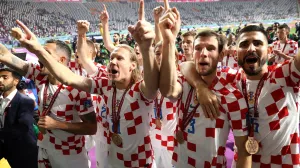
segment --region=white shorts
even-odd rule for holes
[[[60,154],[57,152],[53,150],[48,150],[41,148],[39,148],[38,155],[38,168],[46,168],[50,167],[55,168],[80,168],[89,168],[88,161],[88,157],[85,148],[83,148],[82,152],[78,154],[74,155],[66,155]]]
[[[172,158],[173,152],[170,151],[165,148],[161,147],[163,148],[157,148],[153,146],[154,155],[155,159],[156,165],[157,168],[171,168],[173,167],[172,162]]]
[[[97,168],[108,168],[108,147],[107,143],[104,143],[100,141],[96,141],[95,139],[95,149],[97,165]]]

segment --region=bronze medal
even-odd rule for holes
[[[255,139],[253,138],[255,137],[248,137],[248,139],[245,144],[245,147],[248,153],[252,155],[257,153],[259,150],[259,144],[257,140]]]
[[[162,123],[160,119],[157,118],[155,121],[155,124],[157,128],[161,128],[162,127]]]
[[[183,144],[184,142],[184,137],[183,132],[179,130],[179,131],[176,132],[176,140],[177,140],[179,144]]]
[[[113,141],[115,145],[120,146],[122,143],[122,139],[120,135],[115,133],[113,133],[112,137],[112,141]]]

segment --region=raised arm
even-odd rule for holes
[[[154,8],[153,11],[154,20],[155,30],[155,42],[154,40],[155,44],[156,44],[161,41],[163,40],[162,37],[161,32],[160,34],[159,23],[159,19],[161,16],[164,10],[165,9],[161,6]]]
[[[78,21],[77,22],[78,37],[77,50],[77,54],[81,62],[83,67],[87,72],[90,76],[91,75],[98,71],[98,69],[96,65],[94,64],[93,60],[88,58],[86,54],[94,51],[91,51],[87,43],[86,33],[88,32],[90,23],[88,21],[84,20],[80,20]]]
[[[28,71],[28,64],[24,61],[11,53],[4,45],[0,44],[0,62],[17,71],[20,75],[25,76]],[[21,31],[21,30],[17,28],[13,28],[12,30],[12,34],[15,38],[16,37],[15,34],[16,31]]]
[[[105,4],[103,4],[103,10],[100,15],[100,20],[102,24],[103,28],[103,40],[105,48],[110,52],[112,52],[115,48],[115,46],[114,46],[112,41],[110,37],[109,26],[109,15],[106,8]]]
[[[180,70],[182,74],[190,85],[196,88],[197,96],[197,98],[202,107],[204,107],[203,110],[206,118],[217,119],[220,114],[219,109],[219,105],[218,100],[215,94],[209,89],[207,85],[202,79],[197,72],[195,66],[194,62],[190,61],[187,61],[180,64]]]
[[[152,45],[154,41],[155,35],[155,34],[150,23],[146,21],[145,22],[144,9],[144,1],[142,0],[140,1],[139,14],[139,20],[136,24],[135,26],[130,26],[129,25],[128,30],[132,35],[134,39],[138,44],[143,58],[144,76],[144,80],[140,88],[146,98],[150,99],[154,99],[156,97],[158,88],[158,84],[159,72],[158,66],[155,60],[154,48]]]
[[[168,98],[174,100],[178,99],[182,91],[182,86],[177,82],[177,78],[178,78],[175,60],[176,60],[175,55],[176,46],[175,45],[176,37],[179,31],[181,23],[180,16],[180,15],[176,8],[170,9],[169,8],[169,4],[167,0],[165,0],[165,7],[166,13],[162,17],[159,24],[160,30],[161,33],[163,38],[162,49],[162,60],[160,70],[160,80],[159,85],[160,91],[163,96]]]
[[[43,64],[44,64],[54,77],[62,83],[66,85],[71,86],[77,89],[89,92],[91,91],[92,80],[75,74],[66,66],[60,63],[40,45],[36,37],[22,22],[18,21],[17,20],[17,24],[24,30],[25,34],[21,34],[22,38],[19,39],[20,42],[22,46],[26,47],[29,51],[35,54]]]

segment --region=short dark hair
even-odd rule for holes
[[[188,31],[184,33],[183,32],[182,37],[185,37],[190,36],[195,37],[196,36],[196,32],[194,31]]]
[[[13,77],[14,78],[19,80],[20,82],[22,78],[22,77],[19,73],[14,70],[13,69],[6,66],[5,66],[1,68],[0,67],[0,72],[5,71],[11,72]]]
[[[216,38],[218,42],[218,50],[220,54],[223,50],[224,46],[226,43],[226,38],[223,38],[225,37],[213,31],[209,30],[205,30],[197,34],[195,38],[194,37],[195,41],[197,38],[204,37],[216,37]]]
[[[58,50],[62,50],[66,54],[68,61],[68,63],[71,59],[72,52],[70,47],[64,42],[60,40],[50,39],[51,40],[47,40],[46,43],[55,43],[56,45],[56,51]]]
[[[120,34],[118,33],[113,33],[119,36],[120,38]]]
[[[265,37],[267,41],[268,37],[267,33],[262,27],[255,25],[250,25],[248,26],[247,26],[240,30],[238,35],[237,38],[238,40],[239,38],[241,35],[241,34],[249,32],[254,32],[252,31],[261,32]]]
[[[290,27],[286,24],[285,23],[281,25],[277,28],[280,29],[286,28],[284,29],[288,30],[289,33],[290,31]]]
[[[122,40],[121,42],[120,40],[120,44],[124,44],[129,45],[129,44],[126,40]]]

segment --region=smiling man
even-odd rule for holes
[[[299,140],[299,114],[298,109],[300,77],[300,55],[298,54],[295,58],[275,66],[269,66],[265,63],[269,60],[268,53],[268,44],[266,32],[259,26],[252,25],[244,28],[240,31],[237,42],[237,50],[239,63],[242,68],[237,72],[232,71],[225,79],[232,79],[247,100],[249,111],[247,115],[249,133],[249,137],[256,145],[253,151],[248,151],[253,154],[252,159],[252,168],[267,167],[271,168],[282,167],[300,167]],[[194,75],[189,71],[193,71],[188,68],[186,69],[182,68],[184,76],[188,78],[193,86],[199,85],[202,81],[197,79],[197,75]]]

